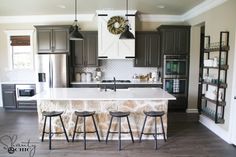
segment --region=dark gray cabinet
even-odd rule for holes
[[[163,25],[158,28],[158,30],[161,35],[161,53],[164,54],[189,54],[190,44],[190,26],[175,26],[167,25]]]
[[[37,30],[37,37],[38,53],[68,53],[69,51],[69,26],[35,26]]]
[[[2,93],[3,107],[6,109],[24,110],[36,110],[37,108],[37,101],[31,100],[33,101],[25,101],[19,100],[17,102],[16,93],[16,85],[14,84],[2,84]]]
[[[2,93],[3,107],[7,109],[15,109],[17,106],[16,98],[16,94],[15,85],[13,84],[2,84]]]
[[[160,35],[156,32],[148,32],[144,31],[146,32],[136,32],[135,47],[136,52],[135,53],[135,67],[159,67],[160,65],[160,58],[161,60],[160,51]]]
[[[73,66],[78,67],[94,67],[98,66],[98,35],[97,31],[89,31],[85,32],[80,32],[83,34],[84,40],[71,41],[71,50],[72,54],[71,59],[72,57],[72,62]]]

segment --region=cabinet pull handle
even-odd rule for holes
[[[135,59],[135,63],[137,66],[138,62],[138,59]]]

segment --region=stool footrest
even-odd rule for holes
[[[129,134],[131,132],[121,132],[119,133],[125,134]],[[118,133],[120,132],[115,132],[111,131],[113,132],[110,131],[109,133]]]
[[[159,135],[163,135],[165,133],[142,133],[140,134],[149,135],[155,135],[155,134]]]
[[[90,131],[88,132],[74,132],[77,133],[96,133],[96,131]]]
[[[51,132],[51,134],[64,134],[64,132]],[[48,134],[50,133],[48,132],[42,132]]]

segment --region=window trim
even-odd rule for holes
[[[4,32],[7,34],[7,40],[8,56],[9,54],[8,61],[8,66],[10,70],[33,70],[35,69],[35,65],[34,62],[35,64],[34,49],[34,44],[33,40],[34,30],[8,30]],[[13,55],[11,43],[10,37],[13,36],[21,36],[24,35],[30,36],[31,49],[32,53],[31,55],[32,61],[32,68],[26,69],[14,69],[13,64]]]

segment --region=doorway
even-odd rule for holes
[[[204,46],[205,40],[204,42],[205,34],[205,25],[202,25],[200,28],[200,51],[199,66],[199,75],[198,90],[198,111],[200,114],[201,110],[201,106],[202,102],[201,98],[202,92],[202,82],[201,84],[203,77],[203,64],[204,50]]]

